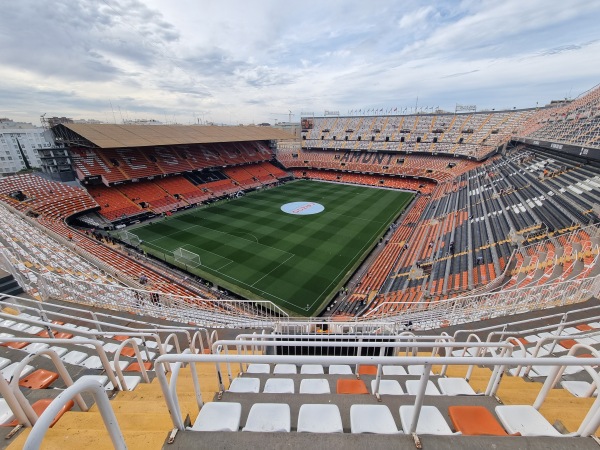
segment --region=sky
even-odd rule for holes
[[[41,114],[120,123],[124,120],[152,119],[167,123],[207,123],[242,124],[298,120],[303,112],[322,116],[325,111],[338,111],[343,115],[360,110],[408,111],[431,107],[454,111],[456,105],[475,105],[478,110],[523,108],[546,105],[552,99],[573,98],[600,83],[600,1],[583,0],[465,0],[461,1],[317,0],[19,0],[5,3],[0,16],[0,116],[39,124]]]

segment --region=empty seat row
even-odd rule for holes
[[[437,381],[439,388],[429,379],[426,384],[425,395],[476,395],[476,393],[464,378],[439,378]],[[405,380],[406,392],[397,380],[383,379],[379,383],[378,393],[385,395],[417,395],[421,382],[420,380]],[[330,394],[331,392],[329,380],[317,378],[300,379],[299,394]],[[264,382],[263,393],[281,393],[292,394],[296,392],[294,379],[288,378],[269,378]],[[367,386],[363,380],[357,379],[336,379],[336,394],[369,394]],[[231,382],[228,392],[241,393],[260,393],[260,379],[251,377],[238,377]],[[371,393],[375,394],[377,390],[377,380],[370,380]]]
[[[390,376],[399,375],[422,375],[423,371],[423,365],[414,364],[416,365],[409,365],[406,369],[402,366],[386,365],[382,365],[382,374]],[[325,374],[325,366],[317,364],[304,364],[300,366],[300,374]],[[273,374],[298,374],[298,366],[291,364],[276,364],[273,368]],[[271,366],[268,364],[249,364],[245,373],[258,374],[267,374],[271,373]],[[328,368],[328,374],[343,375],[350,375],[354,373],[350,365],[330,365]],[[376,375],[377,371],[377,366],[371,365],[360,365],[358,372],[361,375]]]
[[[455,434],[505,436],[509,434],[535,436],[563,436],[540,413],[531,406],[515,405],[497,405],[495,411],[502,425],[488,409],[482,406],[449,406],[448,411],[455,433],[437,407],[425,405],[421,408],[416,427],[416,434],[449,435]],[[377,405],[355,404],[350,406],[350,432],[354,434],[366,433],[385,434],[410,433],[415,406],[411,405],[403,405],[399,407],[400,429],[396,426],[396,420],[387,405]],[[220,431],[237,432],[240,428],[242,409],[241,404],[236,402],[212,402],[204,405],[190,430],[197,431]],[[242,431],[259,432],[291,432],[291,407],[285,403],[256,403],[251,407]],[[299,409],[296,431],[314,433],[344,433],[340,411],[338,405],[330,404],[302,404]]]

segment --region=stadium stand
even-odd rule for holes
[[[142,207],[117,189],[111,189],[101,185],[97,185],[95,186],[89,186],[88,189],[89,194],[101,205],[100,210],[101,214],[109,220],[117,219],[117,218],[125,216],[133,216],[141,212]]]
[[[330,118],[326,117],[314,117],[312,129],[303,129],[302,138],[302,149],[322,149],[350,151],[371,151],[418,152],[433,154],[460,155],[480,159],[495,151],[496,147],[505,142],[517,129],[518,125],[531,117],[536,110],[487,112],[452,114],[436,114],[353,117]]]
[[[161,275],[158,271],[150,269],[112,247],[98,234],[79,232],[67,226],[62,220],[58,220],[55,211],[46,207],[43,199],[39,199],[43,193],[58,192],[68,192],[69,203],[75,198],[80,201],[64,204],[70,214],[82,212],[91,205],[96,205],[83,189],[66,187],[59,183],[48,181],[34,175],[21,175],[16,182],[12,177],[0,179],[0,191],[9,192],[18,187],[20,191],[31,193],[33,199],[30,203],[28,196],[20,202],[7,195],[5,196],[7,204],[18,210],[39,215],[35,222],[38,227],[44,227],[62,237],[64,242],[68,242],[88,252],[96,262],[104,265],[104,269],[110,268],[111,272],[120,274],[121,278],[136,281],[141,273],[146,273],[154,289],[161,292],[194,297],[198,293],[173,282],[170,276]],[[56,261],[68,262],[69,258],[59,257],[56,250],[47,250],[60,247],[59,243],[49,240],[34,227],[2,208],[4,221],[7,225],[12,224],[14,234],[9,233],[5,235],[5,242],[12,246],[12,254],[21,267],[26,267],[28,272],[36,267],[42,270],[50,268],[72,275],[75,273],[79,276],[89,271],[89,267],[78,271],[79,264],[70,266],[70,270],[57,268]],[[33,250],[36,259],[30,261],[20,259],[29,252],[15,243],[19,241]],[[202,290],[203,294],[209,298],[213,296],[208,290]],[[45,254],[55,262],[41,259]],[[18,241],[9,238],[12,236],[19,236]],[[79,203],[81,209],[75,209]],[[116,272],[115,267],[120,268]]]
[[[146,147],[102,148],[84,148],[77,146],[69,147],[78,178],[84,183],[98,179],[107,186],[116,183],[173,175],[213,167],[221,167],[232,165],[266,162],[273,158],[273,151],[267,147],[264,143],[260,142],[246,142],[173,145]]]
[[[175,138],[171,134],[175,128],[163,127],[144,131],[150,135],[138,134],[139,127],[101,126],[80,126],[75,124],[59,125],[55,130],[57,139],[69,144],[69,150],[78,180],[88,187],[91,195],[99,199],[100,213],[105,220],[119,222],[138,215],[160,214],[240,192],[276,183],[289,174],[268,162],[274,158],[273,150],[267,145],[267,139],[278,134],[271,130],[241,130],[243,137],[256,136],[264,140],[221,142],[207,139],[205,131],[223,134],[219,127],[186,127],[183,134],[192,136],[196,133],[199,140]],[[209,171],[217,177],[211,180],[196,176],[202,171]],[[114,131],[121,141],[110,139],[107,144],[106,136]],[[160,145],[148,145],[150,141]]]
[[[209,198],[209,195],[183,176],[179,175],[180,176],[174,176],[163,178],[155,182],[170,195],[173,196],[177,195],[182,199],[191,204],[199,203]]]
[[[20,210],[48,216],[55,219],[60,219],[68,217],[78,212],[98,207],[97,203],[93,201],[84,189],[77,187],[73,187],[60,183],[55,183],[40,177],[25,174],[9,177],[5,177],[0,180],[0,200]]]
[[[367,175],[342,172],[311,170],[296,170],[292,172],[296,178],[318,179],[319,180],[358,184],[386,187],[390,188],[417,191],[424,193],[430,193],[436,185],[428,180],[417,180],[388,176]]]
[[[600,87],[596,86],[583,94],[571,102],[565,102],[557,107],[543,110],[529,119],[524,125],[519,135],[535,138],[541,138],[549,141],[596,147],[600,146],[600,115],[599,111],[600,101]]]
[[[288,177],[287,173],[267,162],[225,168],[221,171],[228,179],[211,182],[199,182],[195,184],[191,181],[191,176],[178,175],[130,183],[119,184],[114,186],[96,185],[88,185],[88,191],[93,198],[97,199],[100,206],[99,213],[110,221],[131,217],[150,211],[157,214],[204,202],[210,199],[232,194],[242,190],[255,189],[278,182],[280,178]]]
[[[594,448],[600,418],[597,395],[600,335],[599,278],[600,232],[598,211],[600,176],[594,154],[574,155],[525,142],[506,143],[512,135],[596,147],[597,88],[572,102],[538,110],[402,116],[316,118],[301,145],[282,146],[276,161],[265,139],[204,141],[196,137],[168,143],[170,129],[159,130],[160,143],[127,145],[118,127],[95,128],[117,144],[71,147],[76,173],[89,192],[27,174],[0,180],[0,309],[0,428],[10,448],[70,448],[83,442],[93,448],[141,448],[209,446],[223,448],[273,447],[304,448],[314,446],[317,432],[320,446],[428,448]],[[98,211],[109,220],[174,209],[270,184],[288,176],[279,162],[297,177],[409,190],[418,194],[349,283],[350,289],[334,301],[323,318],[293,318],[267,302],[232,300],[189,280],[181,273],[122,248],[97,230],[81,230],[71,225],[73,216]],[[78,130],[92,139],[85,126],[57,130],[64,141]]]
[[[43,439],[45,445],[68,446],[69,440],[86,438],[91,445],[160,446],[173,427],[179,430],[173,441],[183,449],[195,445],[200,438],[204,444],[231,448],[247,445],[277,446],[283,438],[289,448],[304,448],[316,434],[330,444],[359,448],[367,444],[380,446],[399,445],[408,448],[417,440],[423,446],[451,445],[472,449],[488,446],[541,445],[551,449],[572,446],[592,449],[593,441],[584,437],[594,433],[599,421],[595,414],[597,399],[580,390],[573,394],[573,382],[588,383],[584,378],[600,381],[591,366],[599,362],[594,335],[600,312],[597,305],[535,318],[523,316],[491,327],[417,336],[411,332],[398,335],[373,334],[366,326],[360,338],[337,334],[337,327],[325,334],[294,333],[291,326],[274,334],[238,334],[235,339],[223,339],[207,332],[155,322],[150,330],[146,324],[97,311],[98,318],[86,318],[85,310],[50,303],[43,307],[54,331],[68,330],[73,338],[59,338],[53,352],[76,347],[80,363],[63,353],[61,362],[71,379],[59,384],[54,376],[55,389],[25,388],[25,402],[52,397],[57,389],[72,385],[53,407],[62,409],[63,401],[72,409],[54,420],[54,410],[36,417],[17,409],[17,422],[31,420],[36,425],[14,438],[14,449]],[[34,324],[43,321],[25,301],[9,303],[19,315],[2,313],[3,325],[13,336],[1,338],[50,345],[52,339],[34,338],[18,330],[18,324]],[[97,385],[96,406],[67,403],[79,389],[90,391]],[[109,377],[133,391],[119,391],[110,402],[100,400]],[[43,359],[14,348],[3,347],[2,354],[34,364]],[[534,382],[517,375],[499,377],[499,363],[531,372]],[[105,433],[102,414],[113,419]],[[588,351],[592,357],[568,358],[569,354],[585,355]],[[131,374],[120,366],[143,370]],[[555,347],[541,355],[542,345]],[[186,427],[183,418],[189,413],[191,423]],[[22,384],[32,384],[29,378],[20,377]],[[576,342],[568,351],[564,346],[568,341]],[[97,374],[104,363],[106,375]],[[184,368],[181,362],[197,362]],[[22,398],[15,408],[26,405]],[[16,381],[23,371],[15,371]],[[171,372],[164,372],[166,361]],[[44,430],[53,421],[53,429]],[[405,355],[409,348],[415,355]]]
[[[279,160],[287,167],[292,168],[325,169],[366,173],[379,173],[383,175],[397,175],[428,180],[436,182],[451,180],[458,175],[476,166],[475,162],[464,159],[442,157],[420,156],[411,155],[401,156],[391,153],[370,153],[348,152],[312,151],[304,150],[298,153],[292,150],[278,153]]]

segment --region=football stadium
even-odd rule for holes
[[[320,305],[340,288],[341,279],[354,270],[360,260],[378,241],[394,220],[407,205],[414,194],[387,190],[309,181],[297,181],[198,210],[146,225],[129,232],[143,242],[142,249],[166,261],[184,264],[184,269],[200,275],[214,277],[220,285],[246,294],[251,298],[265,298],[298,315],[314,315]],[[183,249],[189,260],[174,256],[178,249]]]
[[[52,130],[58,150],[70,155],[78,186],[32,173],[0,178],[3,282],[2,389],[5,432],[18,448],[43,439],[60,448],[70,439],[92,439],[100,445],[159,446],[172,439],[187,448],[200,435],[207,446],[282,445],[280,431],[293,432],[293,447],[309,445],[307,432],[327,433],[331,445],[348,445],[343,435],[361,434],[351,445],[414,445],[413,439],[435,449],[442,441],[471,448],[493,445],[542,445],[561,448],[567,440],[547,437],[572,436],[580,446],[596,445],[592,439],[600,420],[596,406],[599,313],[599,241],[600,133],[597,129],[600,88],[594,88],[569,103],[525,110],[416,115],[305,117],[300,140],[273,128],[57,124]],[[225,434],[240,429],[258,433]]]
[[[72,449],[304,448],[499,449],[595,449],[599,446],[600,402],[600,84],[574,97],[528,108],[431,110],[381,109],[301,113],[297,136],[284,127],[251,125],[103,123],[58,120],[44,125],[51,142],[36,149],[41,167],[0,176],[0,424],[3,449]],[[27,161],[25,145],[14,130],[1,135],[2,150],[12,142]]]

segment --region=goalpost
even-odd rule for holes
[[[183,264],[190,267],[197,267],[201,265],[200,256],[197,254],[180,247],[173,251],[174,258],[176,262]]]
[[[120,239],[128,244],[133,245],[131,246],[139,247],[141,243],[141,241],[138,236],[125,230],[119,232],[120,238]]]

